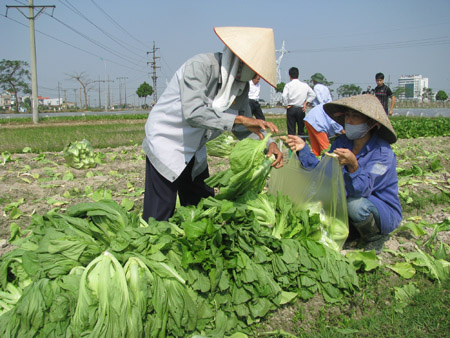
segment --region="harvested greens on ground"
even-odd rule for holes
[[[134,213],[130,213],[111,200],[80,204],[69,208],[65,214],[50,212],[44,215],[34,215],[30,229],[12,241],[18,247],[2,256],[0,262],[2,292],[6,292],[11,283],[21,295],[13,300],[0,316],[0,335],[14,337],[31,335],[113,337],[159,337],[204,335],[210,337],[223,337],[238,331],[246,332],[248,325],[259,321],[272,311],[298,297],[306,300],[319,291],[328,301],[334,302],[358,289],[358,279],[354,268],[340,253],[308,238],[318,219],[315,215],[309,216],[307,211],[291,212],[282,231],[276,224],[261,225],[254,211],[245,204],[228,200],[219,200],[211,197],[200,202],[198,206],[180,207],[169,222],[159,222],[151,219],[148,224]],[[276,228],[279,239],[271,234]]]
[[[24,231],[13,227],[11,242],[17,247],[0,258],[0,335],[11,337],[33,336],[100,337],[225,337],[237,332],[249,333],[249,325],[256,323],[281,306],[297,298],[308,299],[320,292],[328,302],[337,302],[345,295],[358,291],[358,278],[352,263],[335,250],[314,240],[314,235],[321,226],[319,215],[295,207],[289,199],[280,193],[276,196],[262,192],[270,169],[271,160],[264,154],[266,140],[238,143],[230,156],[232,164],[231,179],[221,185],[223,192],[217,196],[201,200],[197,206],[179,207],[169,221],[143,220],[136,212],[130,212],[110,199],[77,204],[68,208],[65,213],[51,211],[43,215],[33,214],[30,227]],[[234,178],[238,170],[245,173],[239,179]],[[245,156],[236,156],[235,152],[245,152]]]
[[[76,169],[83,169],[95,167],[97,163],[96,163],[94,150],[89,141],[84,139],[81,141],[71,142],[67,144],[63,151],[63,155],[68,165]]]

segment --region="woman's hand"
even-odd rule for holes
[[[271,133],[278,133],[278,129],[275,124],[271,122],[265,121],[264,120],[251,118],[240,115],[238,115],[235,119],[235,124],[240,124],[246,127],[252,132],[256,134],[261,138],[259,139],[263,139],[264,137],[263,132],[262,134],[261,130],[267,131],[266,130],[267,127],[269,129]]]
[[[344,148],[338,148],[334,150],[334,152],[338,157],[339,164],[342,166],[346,166],[349,173],[353,173],[357,170],[359,166],[356,157],[354,153],[348,149]]]
[[[303,149],[305,145],[305,141],[303,139],[296,135],[288,135],[287,137],[281,136],[283,137],[280,137],[288,146],[294,153]]]
[[[275,157],[275,159],[271,165],[271,166],[276,168],[277,169],[282,167],[283,165],[283,155],[279,148],[278,147],[275,142],[271,142],[268,149],[267,157],[269,157],[273,154]]]

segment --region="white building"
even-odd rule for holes
[[[428,78],[423,78],[422,75],[402,75],[398,81],[398,86],[403,88],[406,90],[401,94],[399,96],[400,99],[416,99],[421,100],[425,88],[429,88],[428,85]]]
[[[63,99],[61,98],[44,98],[42,104],[45,106],[51,106],[56,107],[54,106],[59,106],[63,103]]]

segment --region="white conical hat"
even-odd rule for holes
[[[277,84],[276,60],[273,29],[269,28],[244,27],[214,27],[215,32],[225,45],[249,67],[268,83],[275,88]]]

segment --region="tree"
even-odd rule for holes
[[[138,87],[136,93],[141,99],[143,96],[144,100],[144,104],[146,104],[146,97],[152,95],[153,91],[153,88],[148,83],[144,82]]]
[[[439,90],[436,95],[436,100],[441,101],[446,101],[448,98],[448,96],[446,92],[442,90]]]
[[[361,87],[357,86],[358,85],[350,84],[350,85],[344,84],[346,85],[342,85],[336,89],[339,96],[340,97],[344,97],[356,95],[360,94],[362,91]]]
[[[396,98],[400,98],[400,97],[405,95],[406,91],[406,88],[403,86],[398,86],[394,88],[393,94]]]
[[[0,87],[4,90],[14,93],[15,99],[15,111],[18,112],[19,107],[18,96],[18,92],[20,91],[26,94],[31,93],[30,87],[28,82],[31,78],[30,72],[27,68],[29,67],[28,63],[24,61],[14,60],[6,60],[4,59],[0,61]]]
[[[279,82],[281,83],[278,83],[275,90],[277,91],[275,92],[281,93],[283,92],[285,85],[285,83],[283,82]]]
[[[422,100],[429,100],[431,101],[433,97],[433,90],[430,88],[423,88],[422,96]]]
[[[92,80],[88,79],[85,73],[81,72],[82,73],[76,73],[72,75],[68,74],[70,78],[75,80],[79,83],[83,90],[85,107],[85,110],[88,110],[88,105],[87,94],[90,89],[89,86],[92,82]],[[81,97],[80,100],[81,102]]]

